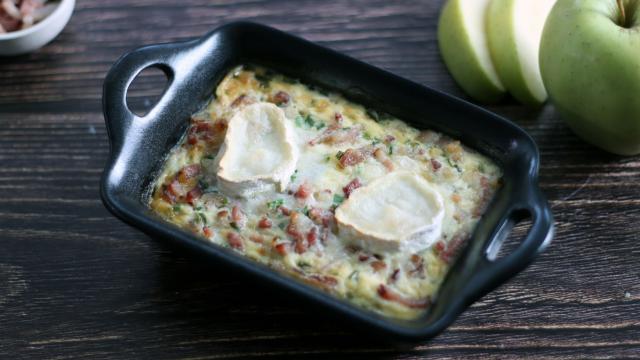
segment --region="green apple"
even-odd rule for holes
[[[540,73],[538,57],[541,36],[546,19],[556,0],[492,0],[487,11],[487,34],[490,53],[500,78],[511,95],[523,104],[534,106],[544,103],[548,97]]]
[[[490,0],[449,0],[445,5],[440,16],[438,28],[438,42],[443,60],[457,83],[472,97],[481,102],[489,103],[499,101],[505,94],[505,89],[500,80],[492,62],[488,48],[485,27],[485,13]]]
[[[543,80],[552,101],[561,115],[575,132],[587,141],[613,153],[624,155],[640,154],[640,0],[596,0],[566,1],[560,0],[550,14],[543,32],[540,53],[540,63]]]

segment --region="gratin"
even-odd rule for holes
[[[192,117],[186,134],[168,156],[153,186],[149,207],[163,218],[212,242],[297,278],[367,309],[391,317],[407,319],[416,318],[430,307],[452,262],[468,240],[500,184],[501,170],[491,159],[436,131],[416,129],[393,117],[351,102],[338,94],[308,85],[258,66],[241,66],[234,69],[222,80],[209,104]]]

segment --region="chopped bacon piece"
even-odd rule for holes
[[[231,107],[237,107],[251,104],[255,102],[255,100],[245,94],[243,94],[238,97],[231,103]]]
[[[354,190],[362,186],[362,185],[358,178],[355,178],[350,182],[342,189],[344,194],[346,198],[350,198],[349,197]]]
[[[430,159],[431,165],[434,172],[437,172],[442,166],[442,165],[438,160],[434,159]]]
[[[242,237],[238,234],[234,232],[229,232],[227,235],[227,241],[228,243],[232,248],[242,250],[243,246]]]
[[[206,226],[204,226],[202,230],[203,230],[203,232],[206,237],[210,237],[213,236],[213,230],[210,228]]]
[[[268,218],[264,217],[258,222],[258,227],[262,229],[267,229],[272,227],[272,222]]]
[[[279,106],[288,104],[290,100],[290,95],[286,92],[282,91],[278,91],[271,99],[272,100],[270,101]]]
[[[279,243],[274,245],[274,248],[280,255],[285,256],[287,253],[287,248],[285,243]]]
[[[374,152],[373,154],[374,158],[384,165],[387,170],[389,171],[393,171],[394,169],[394,165],[385,152],[381,148],[377,148]]]
[[[299,187],[295,193],[294,197],[301,199],[307,199],[312,192],[312,188],[307,182],[303,182]]]
[[[287,234],[293,238],[295,242],[295,251],[299,254],[303,253],[308,249],[308,245],[302,232],[298,229],[299,219],[300,214],[297,212],[292,212],[289,224],[286,229]]]
[[[231,219],[234,224],[238,227],[242,227],[244,224],[245,216],[242,212],[238,206],[233,206],[231,214]]]
[[[412,308],[426,308],[431,304],[429,298],[421,300],[413,299],[408,299],[394,292],[386,286],[384,284],[380,284],[377,291],[378,295],[382,298],[386,300],[396,302],[407,307]]]
[[[398,278],[400,270],[401,269],[397,268],[396,269],[395,268],[390,276],[390,282],[394,283]]]
[[[201,166],[198,164],[193,164],[183,167],[179,172],[177,178],[180,182],[180,183],[184,184],[188,182],[195,177],[200,174],[201,170]]]
[[[314,274],[307,277],[311,280],[325,286],[332,287],[336,286],[338,282],[337,279],[331,276],[323,275],[318,275]]]
[[[327,227],[330,225],[334,218],[334,216],[332,212],[319,208],[315,207],[309,210],[309,218],[315,223],[322,226]]]
[[[252,241],[256,243],[261,244],[264,242],[264,238],[262,236],[255,234],[254,235],[250,235],[249,238]]]
[[[283,206],[279,206],[278,208],[281,212],[283,215],[287,216],[291,215],[291,210],[286,207]]]
[[[194,205],[195,201],[201,197],[203,193],[202,188],[201,190],[200,186],[196,186],[186,194],[186,200],[190,205]]]
[[[337,124],[341,124],[343,121],[343,115],[341,113],[337,112],[334,115],[334,119]]]
[[[369,255],[365,254],[361,254],[358,256],[358,260],[362,262],[367,261],[370,257]]]
[[[384,139],[383,140],[384,143],[387,144],[388,144],[396,140],[396,138],[394,136],[390,135],[386,135]]]
[[[221,218],[225,218],[228,217],[229,213],[227,210],[222,210],[217,213],[217,217],[223,219]]]
[[[307,232],[306,239],[309,246],[312,246],[316,243],[317,239],[317,231],[316,227],[312,227],[308,233]]]
[[[174,179],[167,187],[167,191],[173,196],[177,198],[177,197],[181,197],[185,195],[186,194],[186,190],[182,183],[177,179]]]
[[[376,260],[371,263],[372,268],[377,272],[383,270],[387,267],[386,263],[384,261]]]
[[[348,128],[342,128],[340,124],[332,124],[321,134],[316,138],[308,142],[312,146],[319,143],[323,143],[331,145],[337,145],[349,143],[352,143],[359,137],[362,130],[361,127],[356,126]]]
[[[192,124],[187,135],[187,142],[192,145],[197,144],[199,140],[203,140],[208,143],[210,142],[217,143],[218,141],[222,141],[223,137],[219,136],[225,132],[227,128],[227,120],[223,118],[218,119],[213,123],[207,120],[192,118]]]
[[[412,263],[414,267],[409,273],[412,275],[422,275],[422,274],[424,270],[424,259],[420,256],[416,254],[414,254],[409,258]]]
[[[175,203],[176,199],[176,195],[171,191],[169,186],[165,185],[163,185],[162,188],[162,196],[161,194],[162,199],[171,204]]]
[[[463,248],[466,242],[466,236],[462,235],[457,235],[450,240],[448,244],[443,243],[445,242],[439,241],[436,245],[436,250],[438,257],[446,263],[450,263],[453,259],[454,260]]]
[[[455,193],[451,195],[451,200],[455,203],[459,203],[462,199],[462,198],[459,194]]]
[[[355,165],[362,162],[366,159],[365,155],[363,152],[356,149],[348,148],[342,155],[339,160],[339,163],[342,168],[346,168],[346,167]]]

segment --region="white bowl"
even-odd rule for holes
[[[61,32],[68,22],[74,9],[75,4],[75,0],[61,0],[54,12],[42,20],[29,28],[22,30],[0,34],[0,56],[17,55],[34,51],[42,47],[51,41]]]

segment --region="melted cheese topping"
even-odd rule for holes
[[[444,210],[442,197],[425,179],[413,172],[405,171],[395,171],[372,182],[368,185],[354,191],[346,202],[336,209],[335,216],[339,226],[340,233],[362,247],[375,252],[385,253],[389,251],[405,251],[418,252],[430,246],[440,237]]]
[[[259,103],[248,106],[236,113],[229,123],[224,142],[218,154],[219,160],[217,171],[217,178],[220,189],[228,194],[246,197],[258,192],[268,191],[270,184],[275,184],[279,192],[283,191],[289,183],[290,176],[294,173],[298,158],[298,150],[291,125],[286,119],[283,110],[270,103]]]
[[[499,185],[501,171],[491,160],[444,135],[428,130],[418,130],[393,117],[353,103],[339,95],[308,86],[260,67],[242,66],[231,71],[216,88],[214,98],[203,110],[192,116],[190,127],[184,137],[170,153],[155,182],[149,204],[152,210],[170,222],[188,230],[217,246],[222,246],[294,277],[371,311],[397,318],[414,318],[428,311],[451,264],[470,236]]]

